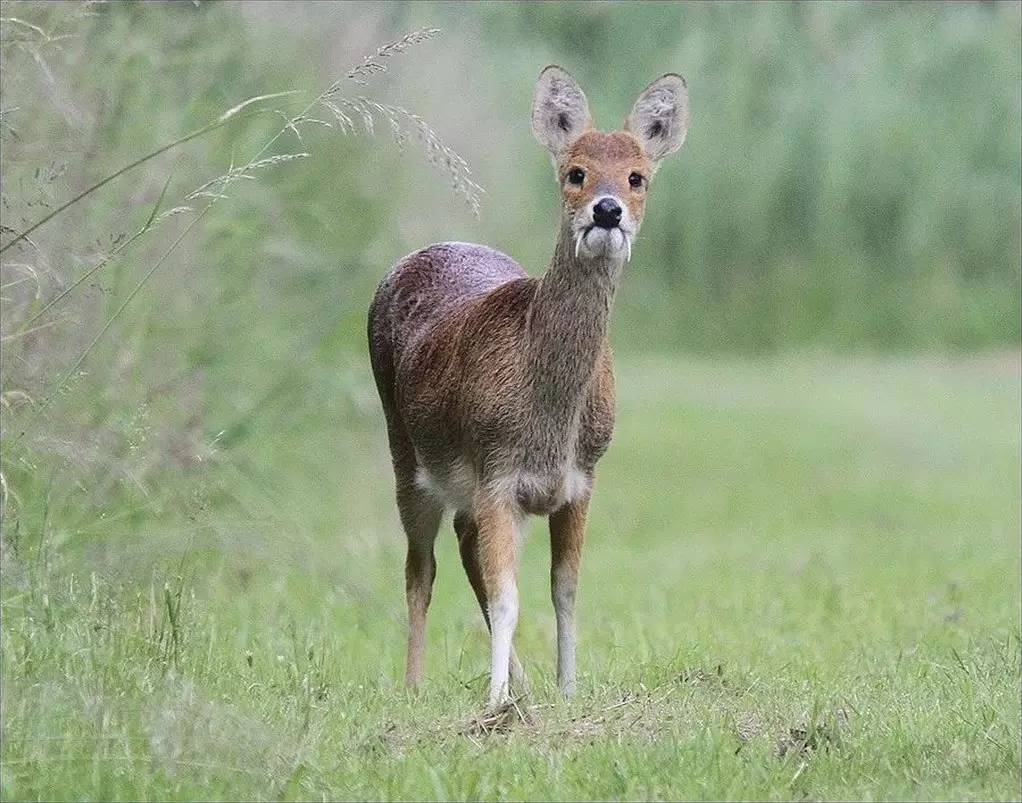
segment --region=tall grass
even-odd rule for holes
[[[149,489],[180,469],[198,469],[227,431],[209,434],[202,427],[201,368],[166,377],[167,366],[124,344],[142,338],[153,305],[136,302],[160,272],[181,273],[185,249],[216,227],[213,211],[270,168],[287,167],[311,154],[290,148],[305,145],[310,129],[373,134],[378,119],[387,125],[399,150],[415,139],[429,161],[445,173],[454,190],[477,213],[481,189],[463,160],[422,117],[402,107],[348,91],[387,71],[384,61],[440,34],[428,27],[381,46],[316,95],[293,90],[257,94],[216,115],[212,121],[128,161],[120,152],[103,153],[98,161],[110,171],[96,179],[92,162],[70,160],[46,171],[31,163],[32,150],[49,135],[49,151],[99,150],[110,136],[84,124],[62,133],[49,121],[17,115],[19,98],[47,83],[69,98],[79,94],[77,67],[94,54],[85,45],[98,27],[118,22],[137,32],[150,18],[108,8],[83,14],[81,8],[12,3],[5,5],[4,29],[31,33],[27,40],[16,35],[4,40],[6,67],[25,69],[26,52],[42,73],[38,80],[14,86],[4,99],[14,98],[4,154],[5,187],[18,187],[4,197],[5,221],[2,240],[4,372],[0,381],[4,447],[0,468],[5,544],[20,544],[25,527],[44,543],[54,510],[73,516],[74,509],[124,506],[155,515],[162,508]],[[156,196],[119,195],[129,178],[140,177]],[[264,130],[268,118],[274,134],[250,146],[244,125]],[[189,165],[185,145],[205,141],[207,151]],[[143,218],[135,230],[121,231],[141,201]],[[231,158],[225,169],[216,165],[228,148]],[[225,140],[208,149],[212,134],[223,134]],[[211,50],[210,57],[218,60],[230,54]],[[253,154],[236,164],[238,150]],[[273,105],[288,101],[299,105],[290,109]],[[84,254],[77,249],[94,242],[96,247]],[[332,122],[316,115],[331,111]],[[33,511],[46,513],[33,522]]]

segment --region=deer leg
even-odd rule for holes
[[[401,521],[407,537],[407,555],[405,572],[409,627],[406,673],[406,687],[417,688],[422,681],[426,632],[426,616],[431,597],[436,568],[433,548],[443,509],[433,499],[409,482],[399,486],[397,495]]]
[[[558,684],[565,697],[569,697],[575,692],[576,648],[575,602],[579,567],[584,539],[588,506],[588,498],[565,505],[549,517],[551,541],[551,589],[557,628],[557,664]]]
[[[491,677],[489,697],[489,705],[492,709],[507,701],[509,689],[508,680],[513,637],[517,624],[519,609],[517,578],[519,521],[511,506],[503,501],[480,495],[475,502],[473,512],[478,530],[478,553],[491,631]]]
[[[458,511],[454,519],[454,527],[458,538],[460,555],[465,571],[481,609],[488,631],[492,632],[479,554],[478,529],[471,515],[464,511]],[[528,686],[524,670],[512,645],[510,653],[510,665],[509,669],[511,684],[526,693]]]

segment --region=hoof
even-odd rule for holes
[[[495,733],[508,733],[517,725],[533,726],[537,721],[532,711],[520,704],[524,698],[520,697],[510,699],[495,705],[488,705],[483,713],[472,718],[462,730],[463,734],[471,736],[476,735],[489,735]]]

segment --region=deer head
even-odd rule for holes
[[[532,110],[532,129],[538,141],[550,151],[562,194],[564,223],[573,238],[575,258],[608,257],[622,261],[631,258],[631,244],[640,227],[651,180],[663,158],[681,148],[688,128],[688,93],[683,77],[668,73],[652,83],[640,94],[621,130],[606,133],[595,130],[585,94],[572,76],[560,67],[551,65],[540,74],[535,91]]]

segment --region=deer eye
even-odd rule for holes
[[[642,187],[643,183],[643,175],[634,172],[629,175],[629,183],[632,188],[638,188]]]
[[[580,186],[583,184],[585,177],[585,171],[579,168],[573,168],[568,172],[567,177],[568,182],[574,185]]]

